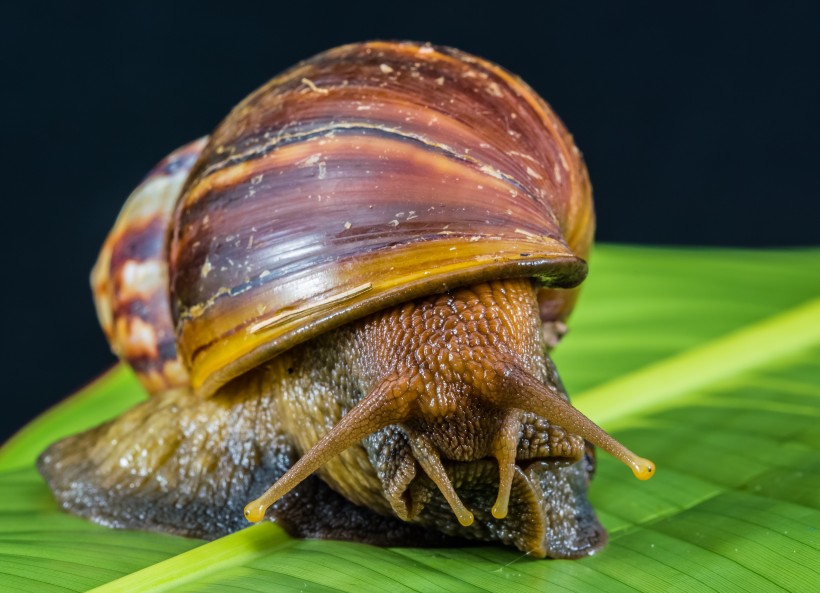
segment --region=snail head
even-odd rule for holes
[[[402,306],[361,323],[358,330],[362,343],[358,351],[364,361],[379,360],[369,392],[262,496],[248,504],[244,513],[250,521],[261,521],[267,508],[331,459],[349,447],[365,440],[373,459],[392,470],[381,472],[385,495],[397,517],[415,521],[430,496],[423,485],[432,481],[462,526],[467,527],[474,523],[475,514],[462,500],[454,484],[487,479],[486,465],[493,461],[494,501],[488,513],[495,519],[507,518],[514,481],[526,480],[523,470],[538,461],[569,463],[580,461],[589,441],[628,465],[638,479],[647,479],[654,474],[654,464],[628,450],[570,404],[545,350],[534,292],[529,280],[516,280],[475,286]],[[521,435],[534,431],[525,444]]]

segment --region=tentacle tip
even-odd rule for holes
[[[638,457],[634,461],[632,465],[632,470],[636,478],[640,480],[647,480],[653,477],[655,473],[655,464],[651,461],[647,459]]]
[[[250,522],[256,523],[260,521],[264,518],[267,507],[255,501],[248,504],[244,509],[244,514],[246,519]]]
[[[465,527],[468,527],[472,525],[474,521],[474,515],[469,511],[465,511],[457,515],[458,520],[461,525]]]
[[[505,519],[508,513],[508,510],[507,506],[502,506],[497,504],[491,508],[491,512],[493,517],[497,519]]]

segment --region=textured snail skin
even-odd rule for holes
[[[385,545],[422,545],[456,543],[449,538],[501,541],[537,557],[577,557],[590,554],[605,544],[606,536],[587,500],[586,489],[594,464],[591,450],[582,439],[532,414],[522,414],[508,517],[498,520],[489,513],[498,491],[499,469],[492,455],[493,438],[506,412],[473,398],[464,382],[449,375],[455,366],[436,362],[441,356],[469,352],[478,357],[502,352],[544,383],[561,384],[544,350],[535,290],[528,279],[518,279],[478,285],[400,305],[328,333],[296,347],[228,384],[212,397],[203,400],[186,389],[166,391],[104,426],[59,442],[42,454],[40,468],[63,507],[110,526],[158,530],[199,537],[216,537],[246,526],[241,507],[275,481],[387,373],[426,369],[434,386],[426,406],[449,408],[433,410],[435,430],[418,419],[379,430],[326,464],[318,473],[271,507],[267,514],[296,536],[347,539]],[[467,528],[461,525],[435,485],[415,464],[406,431],[433,434],[436,444],[449,443],[447,473],[465,504],[474,512],[475,522]]]
[[[585,496],[594,465],[593,447],[580,434],[561,428],[571,407],[548,353],[560,337],[584,276],[594,223],[587,172],[569,134],[547,105],[523,82],[494,64],[452,49],[417,44],[373,42],[327,51],[286,71],[241,102],[210,136],[179,149],[154,169],[126,203],[91,276],[98,316],[115,352],[132,367],[152,397],[110,423],[51,445],[37,463],[62,508],[104,524],[213,538],[246,526],[247,503],[274,490],[313,458],[328,457],[265,501],[259,510],[297,536],[354,540],[385,545],[436,545],[474,540],[503,542],[538,557],[580,558],[602,548],[607,538]],[[530,385],[546,399],[531,407],[513,387]],[[552,422],[537,410],[558,409]]]

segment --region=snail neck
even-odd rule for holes
[[[529,279],[512,279],[476,285],[403,304],[365,319],[352,327],[352,348],[344,350],[356,354],[351,360],[355,375],[363,379],[363,392],[367,393],[386,376],[403,377],[414,397],[413,414],[401,425],[429,439],[443,458],[469,462],[489,455],[495,435],[507,412],[476,396],[500,362],[514,364],[541,381],[546,380],[546,360],[535,290]]]
[[[513,357],[530,372],[540,373],[544,362],[540,320],[534,287],[528,279],[513,279],[476,285],[403,304],[372,316],[354,326],[355,340],[365,358],[362,371],[370,370],[382,373],[389,370],[418,372],[444,382],[458,382],[467,369],[461,364],[497,353]]]

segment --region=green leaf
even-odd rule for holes
[[[578,561],[536,560],[501,546],[439,550],[400,548],[386,549],[340,542],[293,540],[274,524],[262,524],[210,543],[170,536],[107,529],[59,512],[32,463],[49,442],[114,416],[143,397],[130,372],[119,367],[31,423],[0,449],[0,590],[5,591],[195,591],[499,591],[817,591],[820,578],[820,352],[820,250],[748,251],[648,249],[606,246],[594,252],[591,273],[569,335],[556,351],[556,361],[577,406],[634,450],[655,460],[658,476],[646,483],[636,482],[621,464],[602,454],[590,496],[611,536],[609,546],[596,556]]]

